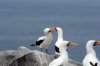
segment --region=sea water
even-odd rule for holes
[[[80,46],[73,47],[69,47],[68,50],[69,56],[70,58],[75,60],[81,62],[84,57],[86,53],[85,46],[87,41],[92,39],[96,40],[100,40],[100,7],[99,0],[83,0],[85,1],[77,0],[0,0],[0,51],[5,50],[15,50],[20,46],[24,46],[30,48],[28,49],[32,49],[39,50],[39,48],[29,46],[34,43],[39,36],[45,35],[43,33],[43,29],[47,27],[58,27],[58,26],[62,28],[64,33],[64,39],[69,41],[78,43],[79,45]],[[57,33],[53,33],[54,38],[52,43],[48,50],[50,54],[54,54],[54,45],[57,39]],[[95,47],[95,48],[98,58],[100,58],[100,46]]]

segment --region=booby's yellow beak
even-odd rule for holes
[[[100,44],[100,41],[96,41],[95,44]]]
[[[78,44],[70,42],[67,46],[77,46]]]
[[[48,31],[53,32],[57,32],[56,28],[50,28],[50,30]]]

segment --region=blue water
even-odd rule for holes
[[[62,28],[64,32],[64,39],[69,41],[78,43],[80,45],[76,47],[71,47],[68,49],[69,53],[69,57],[77,61],[81,62],[85,55],[86,54],[85,47],[86,42],[91,39],[100,40],[100,7],[99,0],[83,0],[85,1],[79,0],[0,0],[0,50],[16,50],[19,46],[23,46],[33,49],[39,50],[39,49],[34,47],[30,47],[30,44],[35,43],[35,41],[38,37],[43,35],[43,29],[47,27],[56,26],[58,26]],[[49,48],[49,53],[54,53],[54,44],[57,38],[57,34],[55,33],[53,33],[54,37],[54,40],[52,44]],[[98,57],[100,60],[100,46],[95,47],[95,49]],[[52,47],[52,51],[51,49]]]

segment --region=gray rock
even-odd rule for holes
[[[22,46],[23,47],[20,47],[16,50],[2,51],[0,53],[0,66],[48,66],[49,63],[53,60],[54,60],[54,57],[53,56],[46,53],[35,50],[33,51],[27,48]],[[69,63],[67,63],[63,66],[81,66],[83,65],[79,63],[72,60],[69,60]]]
[[[74,61],[70,59],[69,60],[69,66],[83,66],[81,63]]]

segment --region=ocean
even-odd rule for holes
[[[43,34],[43,29],[47,27],[60,27],[63,29],[64,35],[64,39],[69,41],[78,43],[79,45],[80,46],[73,47],[69,47],[68,49],[69,57],[74,60],[81,62],[82,62],[83,59],[86,53],[85,46],[87,41],[90,40],[100,40],[100,29],[99,31],[100,25],[100,7],[99,0],[83,0],[85,1],[79,0],[0,0],[0,51],[11,50],[16,50],[18,47],[23,46],[33,50],[41,50],[38,48],[29,46],[34,43],[35,43],[36,39],[41,36],[45,34]],[[48,50],[50,54],[54,54],[54,45],[57,39],[57,33],[53,33],[54,39],[51,45]],[[97,56],[100,60],[100,46],[94,47],[97,54]],[[45,49],[44,50],[45,52]]]

